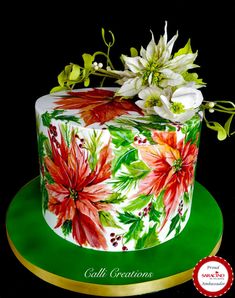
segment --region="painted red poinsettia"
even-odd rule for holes
[[[54,138],[49,133],[52,152],[52,157],[46,156],[44,159],[45,165],[54,182],[53,184],[46,183],[46,187],[49,195],[48,209],[57,216],[57,223],[55,228],[62,226],[66,221],[70,221],[72,226],[72,236],[81,246],[89,244],[91,247],[107,249],[107,246],[99,216],[99,211],[110,209],[110,205],[101,202],[109,193],[109,191],[103,182],[110,177],[111,169],[111,153],[109,144],[102,148],[99,155],[99,160],[93,171],[90,169],[88,161],[88,153],[86,149],[79,146],[78,140],[77,136],[73,134],[71,140],[71,145],[68,147],[62,135],[60,142]]]
[[[164,191],[165,189],[163,199],[166,214],[165,218],[160,229],[162,229],[169,217],[175,210],[179,203],[179,199],[183,193],[188,191],[188,187],[193,183],[195,165],[198,153],[198,149],[196,145],[189,142],[184,143],[184,138],[177,142],[177,136],[176,132],[157,132],[157,131],[152,134],[153,140],[159,145],[151,146],[138,146],[138,148],[142,158],[152,170],[140,183],[140,187],[137,195],[142,193],[147,194],[153,194],[157,197],[163,189]]]
[[[128,99],[124,99],[119,96],[115,96],[115,92],[109,90],[101,89],[95,89],[95,88],[89,91],[73,92],[68,92],[68,95],[54,102],[58,105],[55,109],[62,109],[66,110],[75,109],[79,110],[78,114],[79,113],[83,119],[86,125],[90,125],[97,122],[97,123],[104,124],[104,123],[114,119],[115,117],[127,114],[132,111],[132,112],[136,112],[142,115],[143,114],[140,108],[132,101]]]

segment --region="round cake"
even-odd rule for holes
[[[67,92],[60,92],[44,96],[38,99],[36,103],[36,112],[43,215],[47,223],[53,231],[66,240],[85,248],[109,251],[129,251],[147,248],[161,244],[179,235],[186,225],[190,215],[193,192],[196,161],[198,153],[199,137],[202,119],[198,113],[184,123],[172,122],[157,115],[145,115],[141,108],[132,100],[123,98],[115,94],[115,88],[85,88]]]

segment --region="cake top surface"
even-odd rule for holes
[[[46,95],[39,98],[36,102],[36,112],[42,117],[42,121],[45,126],[53,119],[58,120],[74,122],[79,126],[96,129],[105,129],[111,126],[120,127],[126,127],[130,128],[137,127],[140,129],[158,129],[161,125],[161,131],[165,126],[164,130],[175,130],[188,125],[189,120],[185,122],[185,124],[170,121],[157,115],[146,115],[142,109],[134,103],[135,101],[128,99],[124,99],[120,96],[116,95],[117,88],[84,88],[71,91],[64,91]],[[198,114],[193,117],[193,121],[197,120],[200,123],[201,118]]]

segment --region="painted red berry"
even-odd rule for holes
[[[138,136],[135,136],[134,139],[134,141],[137,141],[138,140]]]
[[[120,236],[116,236],[116,240],[119,241],[120,241],[122,237],[119,235]]]
[[[122,249],[123,251],[127,251],[129,249],[125,246],[123,246]]]
[[[115,238],[111,238],[110,242],[113,243],[117,240]]]
[[[143,141],[143,143],[146,143],[147,141],[146,137]]]
[[[115,235],[116,234],[112,232],[110,235],[110,237],[114,237]]]
[[[118,244],[118,242],[114,242],[113,245],[115,248]]]

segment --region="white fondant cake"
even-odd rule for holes
[[[83,247],[111,251],[134,250],[148,248],[165,242],[178,235],[184,228],[189,218],[192,200],[196,159],[197,159],[201,119],[198,114],[182,124],[171,122],[156,115],[145,116],[142,110],[131,100],[115,96],[114,88],[104,88],[100,89],[84,89],[44,96],[37,100],[36,109],[39,158],[40,165],[43,213],[45,220],[54,232],[65,239]]]

